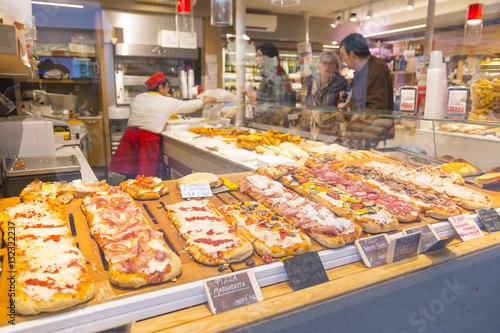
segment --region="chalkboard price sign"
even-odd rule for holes
[[[444,238],[446,239],[441,239],[428,249],[427,249],[426,253],[429,252],[435,251],[443,248],[450,244],[453,240],[458,238],[458,236],[452,236],[454,237]]]
[[[329,281],[328,277],[320,258],[317,252],[309,252],[307,253],[283,260],[284,266],[290,281],[292,287],[294,291],[303,289]]]
[[[484,208],[486,209],[482,209],[476,210],[476,211],[481,221],[488,231],[488,232],[492,233],[500,231],[500,216],[498,212],[497,212],[495,208]]]
[[[422,237],[420,246],[419,253],[424,253],[436,243],[441,239],[437,234],[432,226],[427,224],[428,225],[423,225],[411,228],[406,229],[402,231],[403,235],[407,235],[412,234],[418,232],[422,232]]]
[[[389,252],[387,260],[388,263],[391,263],[407,259],[414,257],[418,255],[421,241],[422,237],[422,232],[417,232],[412,234],[400,237],[392,240],[389,248]]]
[[[243,272],[230,274],[204,281],[204,286],[207,296],[210,310],[214,314],[220,313],[254,303],[262,301],[263,297],[254,273],[251,271],[245,271]]]
[[[355,245],[364,263],[368,267],[373,267],[382,265],[386,263],[387,256],[389,248],[390,240],[387,234],[381,234],[376,236],[360,239],[355,241]]]

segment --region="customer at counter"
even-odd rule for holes
[[[145,83],[149,92],[138,94],[132,102],[130,108],[130,114],[126,130],[112,159],[108,169],[113,172],[127,175],[127,178],[134,178],[138,175],[162,177],[161,148],[161,138],[160,134],[166,123],[174,113],[190,113],[196,111],[208,103],[216,101],[216,97],[208,96],[201,100],[182,101],[168,96],[169,90],[169,83],[162,72],[154,73]]]
[[[311,75],[304,79],[304,88],[306,95],[305,103],[307,107],[313,107],[325,109],[336,107],[340,101],[340,93],[348,91],[348,85],[346,79],[339,73],[340,65],[340,60],[337,54],[331,51],[327,51],[320,54],[318,62],[319,72]],[[338,114],[327,113],[320,111],[311,111],[310,130],[313,133],[322,133],[330,135],[337,135],[339,126]]]
[[[360,111],[378,113],[392,113],[394,104],[393,97],[393,87],[389,69],[382,60],[371,55],[366,39],[360,33],[352,33],[344,38],[340,44],[340,52],[342,61],[346,62],[350,68],[355,70],[350,93],[346,103],[339,103],[338,108],[347,108],[351,111]],[[392,119],[368,115],[358,115],[346,116],[345,133],[346,145],[359,149],[375,148],[380,141],[393,137],[394,133],[394,123]]]

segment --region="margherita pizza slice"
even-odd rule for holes
[[[11,227],[15,227],[16,277],[15,309],[17,313],[28,315],[43,312],[54,312],[90,300],[94,294],[94,283],[86,267],[87,262],[71,237],[69,229],[62,217],[61,212],[51,199],[40,199],[19,204],[5,209],[4,214],[0,214],[0,223],[7,242],[11,243],[9,236]]]
[[[299,229],[323,245],[330,248],[337,248],[353,242],[360,237],[362,233],[362,229],[351,220],[335,216],[332,212],[322,205],[302,197],[295,192],[284,187],[281,183],[277,182],[266,176],[256,174],[244,178],[239,181],[239,186],[240,190],[248,194],[289,221],[294,227]]]
[[[139,175],[134,179],[130,179],[120,183],[120,188],[125,192],[129,194],[133,199],[140,200],[153,200],[158,199],[162,196],[166,195],[169,191],[165,181],[162,181],[162,179],[157,177],[147,177]]]
[[[106,179],[99,182],[89,182],[78,179],[79,180],[74,180],[68,183],[61,185],[57,188],[57,195],[59,196],[69,192],[73,195],[74,198],[83,198],[88,195],[103,191],[106,191],[109,186],[106,182]]]
[[[181,235],[186,241],[190,253],[197,262],[207,265],[214,266],[223,264],[243,261],[253,253],[253,248],[251,242],[241,235],[235,229],[213,205],[209,200],[191,200],[174,204],[166,207],[168,211],[168,215],[170,219],[176,226]]]
[[[398,220],[385,209],[372,202],[364,202],[357,197],[348,193],[343,189],[331,185],[325,182],[318,180],[311,172],[302,172],[297,174],[284,176],[280,180],[281,183],[313,201],[323,205],[329,209],[338,216],[350,219],[363,228],[363,231],[371,233],[378,233],[396,230],[399,226]]]
[[[234,203],[229,205],[221,206],[219,209],[226,218],[236,229],[241,234],[252,243],[257,253],[262,256],[269,255],[272,257],[283,257],[301,254],[307,252],[311,245],[309,237],[299,230],[294,228],[287,224],[285,220],[263,205],[253,201],[252,202]]]
[[[87,197],[82,201],[82,208],[87,218],[91,233],[104,253],[109,266],[109,275],[111,282],[121,287],[136,288],[150,284],[155,284],[171,280],[181,273],[181,262],[179,258],[166,244],[161,233],[153,230],[142,214],[140,208],[136,207],[130,195],[121,191],[116,187],[109,187],[107,191]]]

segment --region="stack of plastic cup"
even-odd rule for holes
[[[427,75],[426,97],[425,106],[424,117],[428,119],[443,119],[445,114],[445,100],[447,84],[446,77],[446,64],[443,64],[442,51],[437,50],[431,52],[429,70],[428,68]]]

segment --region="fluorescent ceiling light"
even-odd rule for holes
[[[420,25],[412,26],[408,27],[390,30],[382,32],[380,32],[369,34],[364,35],[365,38],[377,36],[390,34],[398,32],[406,31],[410,30],[414,30],[427,27],[426,26],[426,24],[422,24]]]
[[[323,45],[323,48],[326,48],[339,49],[339,46],[329,45]]]
[[[31,1],[32,4],[45,5],[52,6],[56,6],[73,8],[77,8],[81,9],[85,7],[83,5],[79,5],[62,3],[49,2],[39,1]]]

